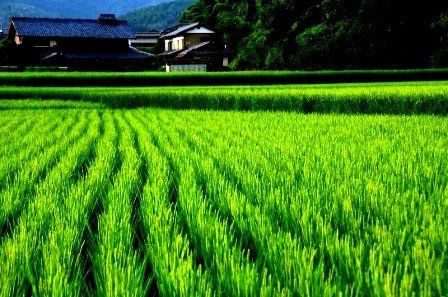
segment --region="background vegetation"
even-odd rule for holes
[[[128,13],[121,17],[122,19],[126,19],[132,28],[137,31],[147,31],[153,29],[163,30],[174,26],[179,23],[179,19],[184,10],[196,2],[196,0],[177,0],[165,3],[164,3],[135,10]]]
[[[122,15],[129,20],[134,29],[139,31],[154,28],[164,29],[175,24],[182,12],[181,22],[199,21],[219,32],[223,42],[233,50],[235,57],[232,67],[236,69],[350,69],[448,67],[448,2],[440,0],[429,0],[425,2],[398,0],[306,0],[302,1],[288,0],[281,1],[275,0],[176,0],[172,2],[161,0],[117,1],[113,0],[99,2],[88,0],[67,1],[63,0],[47,0],[41,1],[23,0],[19,3],[13,3],[14,14],[61,16],[95,17],[101,12],[114,12]],[[7,18],[7,1],[0,6],[4,22]]]
[[[237,52],[233,66],[239,69],[310,69],[371,68],[399,68],[439,66],[447,65],[448,2],[439,0],[417,1],[395,0],[280,0],[199,0],[183,14],[182,21],[200,21],[217,30],[223,34],[223,40]]]
[[[169,0],[102,0],[100,1],[94,0],[11,0],[0,0],[0,29],[7,26],[9,12],[7,7],[11,6],[11,15],[16,16],[40,17],[44,16],[49,17],[91,18],[95,18],[101,13],[113,13],[121,15],[138,8],[155,5],[161,3],[171,1]]]

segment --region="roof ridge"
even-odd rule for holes
[[[201,23],[199,22],[194,22],[196,23],[192,23],[184,25],[178,27],[174,30],[167,33],[161,36],[164,37],[168,37],[175,36],[178,34],[180,34],[187,30],[188,30],[197,26],[201,26]]]
[[[99,19],[85,18],[61,18],[41,17],[24,17],[18,16],[20,17],[14,16],[10,19],[12,19],[12,21],[17,20],[26,20],[41,21],[39,20],[46,21],[85,21],[100,22],[100,20]],[[127,23],[127,20],[120,19],[116,19],[115,22],[118,22]]]

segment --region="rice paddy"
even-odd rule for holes
[[[0,175],[0,296],[45,295],[74,296],[318,296],[352,295],[357,296],[446,296],[448,292],[448,136],[447,102],[448,84],[443,82],[361,84],[209,87],[127,88],[0,87]]]
[[[118,108],[153,107],[177,109],[222,110],[260,111],[286,111],[306,113],[378,114],[403,114],[407,115],[420,114],[448,115],[448,82],[375,83],[331,84],[236,86],[193,86],[183,87],[177,86],[165,87],[161,86],[153,87],[28,87],[7,86],[0,87],[0,98],[7,99],[21,99],[60,100],[70,105],[69,101],[97,103],[105,107]]]

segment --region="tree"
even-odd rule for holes
[[[235,0],[200,0],[190,8],[182,16],[183,20],[203,22],[222,33],[223,41],[232,46],[236,53],[236,58],[232,65],[239,69],[282,69],[286,68],[299,69],[342,68],[395,68],[428,67],[436,63],[439,67],[448,64],[440,58],[446,56],[448,24],[448,1],[429,0],[424,3],[413,1],[395,0]]]

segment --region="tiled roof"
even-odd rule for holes
[[[189,48],[185,50],[184,50],[177,55],[176,58],[181,58],[185,56],[189,53],[201,48],[205,47],[207,45],[211,43],[208,41],[206,42],[200,43]]]
[[[174,59],[182,59],[190,57],[220,57],[227,56],[230,52],[222,47],[218,44],[207,41],[188,48],[182,51],[175,55]]]
[[[165,35],[162,36],[162,38],[167,38],[176,36],[184,32],[194,28],[198,26],[200,24],[198,23],[194,23],[192,24],[184,25],[179,27],[175,30],[170,32]]]
[[[47,60],[59,57],[70,60],[77,60],[84,59],[88,60],[105,59],[147,59],[155,56],[154,55],[138,50],[134,48],[130,47],[128,51],[118,52],[94,52],[74,51],[70,51],[56,52],[50,53],[42,60]]]
[[[189,23],[180,23],[172,27],[167,28],[161,31],[161,34],[164,35],[168,34],[180,28],[181,27],[191,24]]]
[[[214,34],[215,32],[204,27],[198,27],[200,28],[195,28],[191,30],[189,30],[185,33],[192,34]]]
[[[115,39],[130,39],[135,37],[132,29],[128,26],[127,21],[117,20],[74,19],[35,18],[18,17],[13,17],[12,22],[18,35],[24,37],[43,37],[76,38],[92,38]]]
[[[136,38],[157,38],[157,40],[160,36],[161,35],[160,32],[136,32],[135,34]]]

